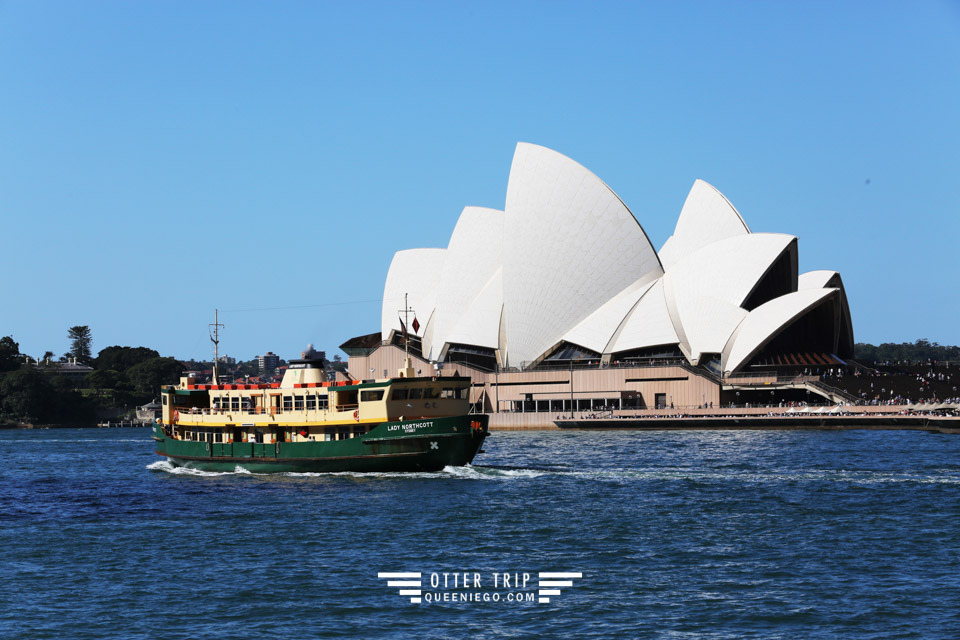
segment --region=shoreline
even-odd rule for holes
[[[960,416],[918,415],[863,412],[852,414],[802,414],[778,415],[735,413],[716,415],[690,415],[686,414],[606,417],[552,418],[543,414],[490,414],[490,431],[631,430],[655,431],[660,430],[801,430],[806,429],[829,430],[903,430],[955,434],[960,434]],[[82,425],[49,424],[43,425],[0,424],[0,430],[95,429],[150,427],[146,425],[128,423],[106,426],[94,424]]]
[[[606,430],[623,429],[646,430],[796,430],[807,429],[830,430],[918,430],[942,433],[960,433],[960,417],[952,416],[912,415],[886,415],[856,414],[855,415],[729,416],[638,418],[622,418],[606,419],[594,418],[553,421],[558,429],[575,429],[579,430],[600,429]]]

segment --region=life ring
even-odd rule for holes
[[[359,410],[355,410],[353,413],[353,416],[355,420],[359,421]]]
[[[178,422],[179,418],[179,412],[178,410],[174,410],[173,417],[173,421],[174,423]]]

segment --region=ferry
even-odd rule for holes
[[[461,376],[418,377],[407,356],[396,378],[328,381],[321,359],[308,352],[300,359],[291,361],[279,384],[197,384],[193,377],[181,377],[179,384],[161,388],[162,417],[152,427],[157,453],[176,466],[212,471],[234,471],[239,468],[255,473],[284,472],[393,472],[438,471],[445,467],[468,465],[480,451],[488,430],[488,415],[469,413],[470,378]]]

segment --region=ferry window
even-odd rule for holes
[[[316,410],[316,395],[306,395],[306,410]]]
[[[414,388],[409,390],[409,399],[420,399],[422,395],[422,388]]]
[[[370,401],[377,401],[382,400],[384,394],[384,390],[365,390],[361,392],[361,401],[367,402]]]
[[[293,405],[291,396],[283,396],[283,409],[286,411],[292,410]]]
[[[338,439],[341,440],[348,439],[351,437],[350,432],[350,427],[342,427],[338,429]]]
[[[394,389],[392,393],[392,398],[395,400],[406,400],[408,397],[408,389]]]
[[[341,407],[355,407],[358,402],[358,395],[357,391],[341,391],[337,393],[337,404]]]
[[[434,399],[439,397],[439,389],[433,388],[428,387],[423,390],[423,395],[424,399]]]
[[[444,388],[441,394],[441,398],[446,399],[467,399],[467,388]]]
[[[328,407],[328,401],[329,399],[327,395],[319,395],[317,399],[318,403],[318,410],[326,410]]]
[[[162,403],[163,405],[167,405],[168,403],[168,399],[166,395],[162,396]]]
[[[214,438],[214,442],[219,443],[223,442],[222,441],[222,435],[219,431],[215,433]]]
[[[359,426],[354,426],[353,429],[353,437],[357,437],[365,434],[366,432],[365,426],[361,425]]]
[[[231,409],[235,411],[239,410],[240,408],[240,398],[235,396],[230,399],[231,405]]]
[[[335,431],[331,429],[325,432],[324,435],[323,439],[326,441],[332,441],[336,439],[336,435]]]
[[[294,406],[295,410],[304,410],[304,397],[299,395],[294,397]]]

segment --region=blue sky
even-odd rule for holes
[[[658,248],[671,233],[688,190],[697,177],[712,183],[734,203],[752,229],[798,235],[801,271],[824,268],[840,270],[847,288],[858,342],[930,340],[958,344],[957,246],[960,229],[960,2],[330,2],[0,2],[0,295],[0,335],[12,334],[25,353],[65,352],[68,326],[90,325],[96,350],[115,344],[153,347],[165,355],[202,358],[211,353],[206,331],[215,307],[225,310],[222,350],[244,360],[269,350],[292,358],[310,341],[332,355],[346,338],[378,330],[383,281],[395,250],[445,245],[463,205],[503,207],[513,146],[523,140],[553,148],[586,166],[619,193]]]

